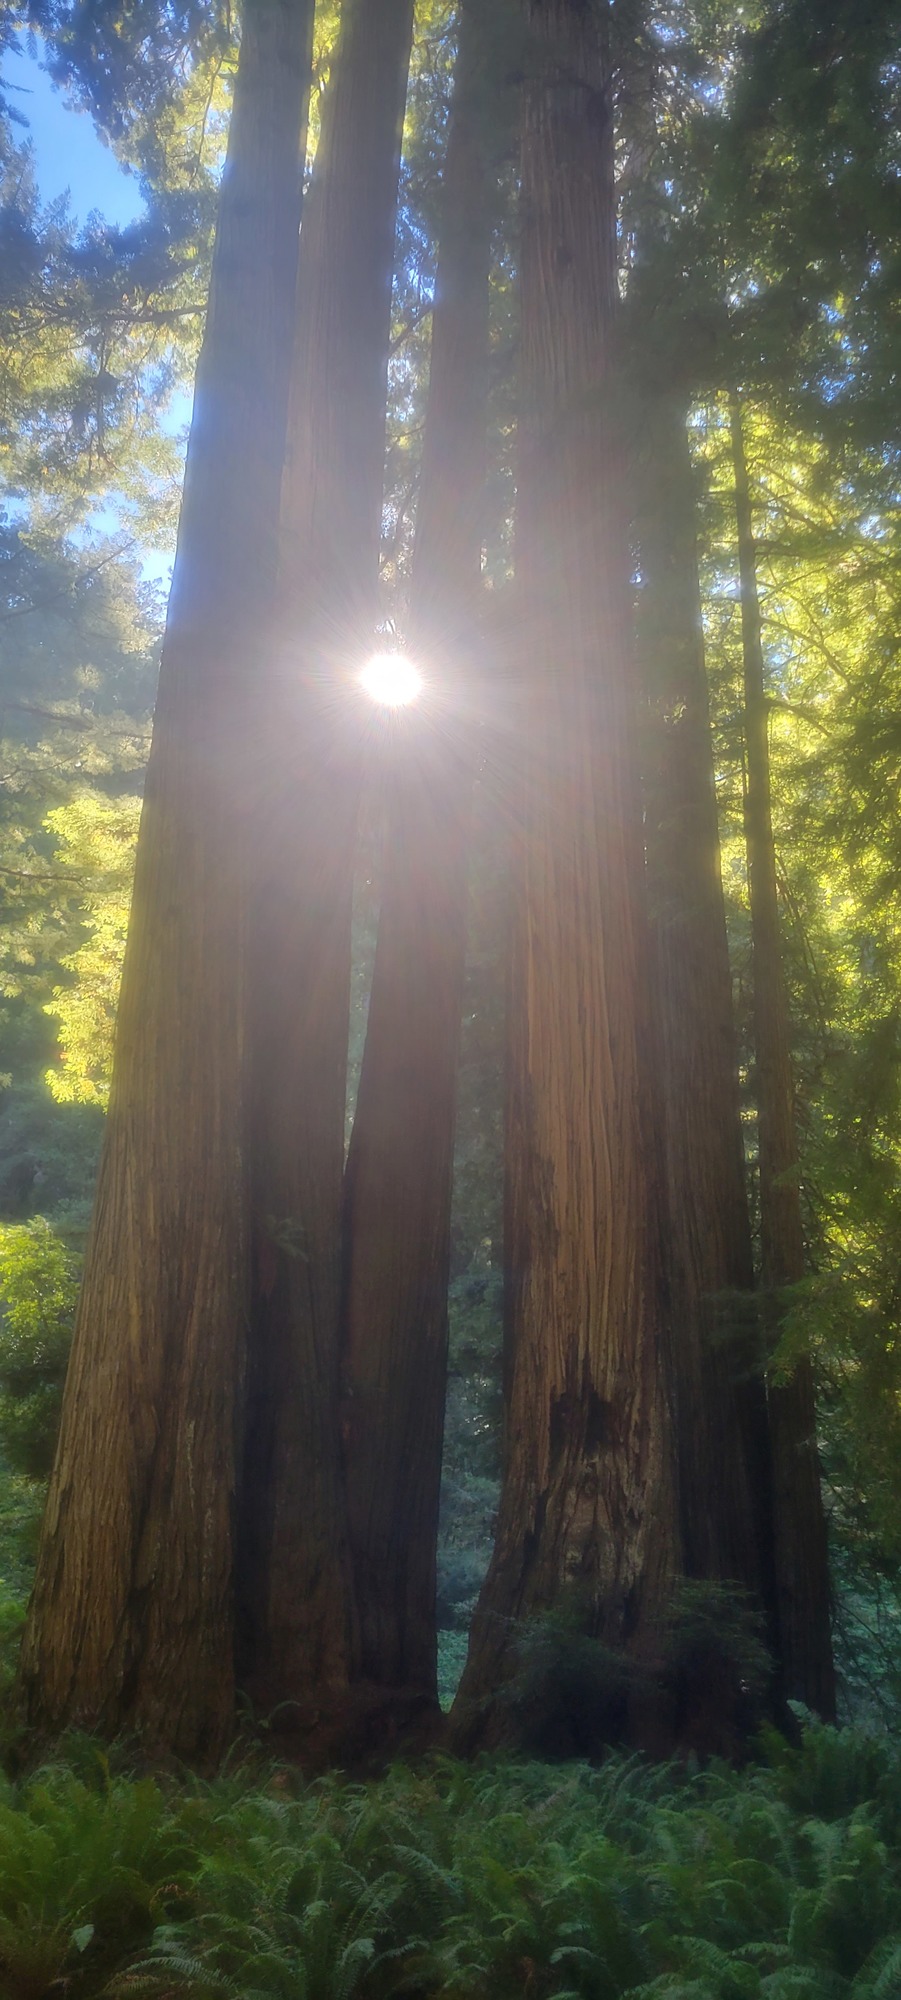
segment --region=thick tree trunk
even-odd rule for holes
[[[518,895],[510,986],[506,1218],[508,1389],[504,1476],[495,1550],[478,1609],[456,1712],[461,1740],[497,1735],[503,1710],[491,1700],[509,1671],[516,1624],[576,1587],[593,1634],[636,1661],[656,1652],[662,1604],[677,1565],[678,1530],[662,1369],[662,1320],[656,1151],[649,1097],[648,983],[643,844],[629,639],[628,558],[621,457],[614,429],[611,349],[617,294],[611,107],[606,8],[574,0],[529,0],[522,170],[522,420],[517,558],[526,668],[521,682],[517,756]]]
[[[719,836],[698,572],[693,483],[684,409],[662,398],[646,405],[647,438],[638,499],[640,559],[639,648],[646,706],[644,749],[646,836],[668,1205],[666,1256],[672,1324],[671,1378],[679,1442],[681,1512],[686,1571],[693,1577],[737,1581],[772,1607],[772,1503],[765,1387],[757,1353],[753,1260],[741,1130],[731,980],[720,867]]]
[[[119,1014],[112,1100],[63,1414],[22,1658],[22,1676],[32,1723],[140,1728],[151,1741],[186,1756],[214,1757],[233,1718],[233,1557],[237,1434],[241,1414],[248,1289],[242,1144],[243,764],[249,706],[247,682],[274,586],[301,188],[301,133],[308,87],[312,9],[293,0],[247,0],[182,511]]]
[[[805,1253],[791,1064],[789,1013],[781,949],[775,849],[772,824],[767,701],[750,490],[739,397],[731,395],[730,410],[740,571],[745,694],[746,828],[753,953],[755,1075],[758,1121],[762,1291],[770,1342],[778,1340],[782,1291],[805,1276]],[[768,1395],[774,1478],[775,1553],[783,1691],[829,1719],[836,1710],[831,1642],[828,1546],[816,1441],[815,1395],[811,1360],[806,1355],[797,1362],[788,1382],[770,1381]]]
[[[390,773],[379,929],[364,1054],[345,1182],[345,1292],[343,1326],[343,1431],[362,1676],[437,1700],[435,1603],[437,1529],[447,1356],[447,1302],[457,1063],[465,947],[466,837],[470,777],[461,750],[462,709],[469,672],[481,567],[489,261],[492,207],[487,150],[489,117],[483,0],[464,0],[446,161],[427,411],[414,557],[411,646],[427,677],[424,698],[397,739]]]
[[[255,1274],[242,1583],[242,1677],[258,1705],[291,1704],[302,1728],[339,1706],[352,1668],[354,1635],[338,1433],[338,1331],[352,884],[360,772],[366,720],[356,679],[374,640],[382,491],[387,357],[400,148],[412,30],[413,0],[346,0],[301,241],[297,335],[283,511],[280,644],[264,673],[266,715],[259,762],[260,853],[253,883],[251,1032],[253,1085]]]

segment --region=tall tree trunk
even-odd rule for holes
[[[112,1098],[86,1269],[22,1660],[29,1715],[35,1724],[139,1728],[154,1742],[186,1756],[214,1756],[233,1720],[234,1491],[249,1293],[242,1160],[243,761],[249,709],[248,673],[271,607],[289,374],[312,8],[291,0],[247,0],[180,526],[118,1021]]]
[[[465,945],[466,837],[470,776],[461,753],[461,704],[469,672],[481,568],[491,203],[484,0],[463,0],[444,184],[426,423],[419,494],[410,625],[412,648],[427,674],[424,698],[400,739],[390,775],[380,917],[366,1040],[345,1182],[345,1290],[343,1336],[343,1429],[349,1514],[363,1678],[437,1699],[436,1546],[447,1358],[447,1302],[457,1063]]]
[[[662,1324],[655,1148],[649,1089],[648,980],[643,848],[629,636],[628,558],[621,455],[615,434],[611,346],[618,296],[607,9],[577,0],[528,0],[522,168],[522,400],[517,557],[525,667],[516,740],[518,885],[509,1003],[506,1223],[508,1390],[504,1477],[494,1553],[477,1612],[457,1709],[462,1739],[498,1733],[501,1711],[490,1699],[510,1670],[511,1632],[520,1619],[554,1604],[568,1585],[577,1586],[596,1636],[636,1660],[655,1653],[662,1602],[677,1564],[678,1531],[661,1360]]]
[[[790,1025],[781,947],[775,849],[772,824],[767,699],[750,488],[739,397],[730,395],[730,412],[740,573],[745,695],[746,828],[753,953],[753,1003],[760,1195],[761,1277],[770,1341],[777,1341],[782,1312],[781,1291],[804,1278],[805,1254],[790,1049]],[[815,1433],[815,1394],[811,1360],[803,1355],[786,1382],[770,1380],[768,1396],[773,1461],[776,1570],[783,1691],[829,1719],[835,1711],[827,1537]]]
[[[301,239],[297,330],[282,531],[280,643],[265,669],[265,723],[259,754],[259,855],[253,883],[251,1032],[253,1084],[255,1274],[242,1585],[242,1677],[260,1706],[293,1703],[302,1728],[340,1704],[352,1667],[354,1632],[338,1434],[338,1328],[353,865],[365,717],[356,679],[374,639],[382,493],[387,361],[400,150],[414,0],[346,0]]]
[[[693,1577],[737,1581],[772,1605],[772,1504],[765,1386],[757,1364],[753,1258],[745,1179],[730,968],[720,867],[719,838],[698,570],[693,482],[684,410],[676,399],[657,398],[645,404],[646,448],[637,501],[642,586],[639,602],[639,649],[646,705],[644,768],[647,854],[668,1205],[666,1256],[673,1332],[671,1370],[679,1442],[680,1494],[686,1571]]]

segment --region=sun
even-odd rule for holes
[[[410,660],[401,652],[384,652],[373,656],[359,676],[361,686],[373,701],[383,706],[394,708],[408,705],[416,699],[423,687],[422,676]]]

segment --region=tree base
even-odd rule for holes
[[[448,1723],[434,1696],[416,1688],[387,1688],[365,1681],[326,1697],[281,1704],[263,1723],[255,1738],[275,1755],[312,1776],[336,1769],[352,1774],[377,1775],[397,1759],[414,1760],[432,1750],[449,1746]]]

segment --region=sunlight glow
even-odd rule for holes
[[[386,652],[373,656],[360,675],[360,684],[371,699],[383,706],[398,707],[407,705],[416,699],[423,686],[422,676],[408,658],[400,652]]]

